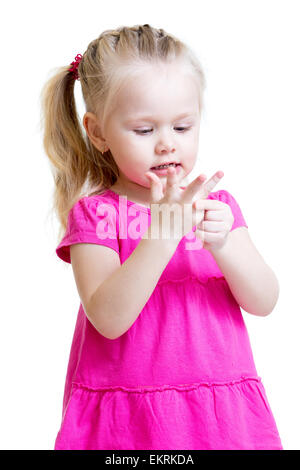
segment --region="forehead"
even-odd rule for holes
[[[196,113],[199,109],[199,94],[200,92],[196,78],[191,69],[183,65],[171,64],[156,65],[146,66],[132,77],[128,78],[122,86],[115,98],[115,113],[124,116],[128,119],[136,119],[146,116],[163,114],[173,115],[177,116],[186,113]]]

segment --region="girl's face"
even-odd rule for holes
[[[144,174],[153,167],[169,162],[180,163],[177,172],[180,181],[192,171],[197,157],[200,123],[199,92],[195,78],[190,70],[178,63],[145,66],[140,74],[125,83],[118,94],[114,103],[113,110],[106,123],[104,137],[120,171],[120,177],[114,186],[121,187],[130,194],[134,194],[135,190],[145,197],[150,187],[150,182]],[[161,176],[156,173],[165,185],[166,176]]]

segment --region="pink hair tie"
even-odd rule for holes
[[[73,72],[74,78],[75,80],[79,80],[78,69],[79,64],[82,59],[82,55],[81,54],[77,54],[74,61],[71,63],[72,67],[70,69],[69,67],[69,72]]]

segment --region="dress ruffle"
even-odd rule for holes
[[[274,418],[266,397],[265,390],[260,377],[243,377],[226,382],[202,382],[196,383],[132,388],[120,386],[92,389],[80,383],[73,383],[70,397],[55,445],[55,450],[170,450],[174,449],[189,450],[220,450],[224,449],[273,450],[282,450],[282,445],[277,432]]]

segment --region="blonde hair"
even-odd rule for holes
[[[56,211],[60,224],[58,237],[59,241],[66,230],[69,211],[76,202],[86,194],[96,194],[110,188],[116,181],[119,175],[118,169],[110,150],[103,153],[95,147],[81,127],[76,108],[74,96],[74,76],[69,70],[71,65],[56,68],[56,73],[46,82],[41,91],[41,121],[43,129],[43,144],[46,154],[50,161],[55,184],[52,210]],[[125,79],[136,74],[145,64],[160,63],[170,63],[177,59],[185,61],[197,78],[199,85],[199,104],[201,109],[203,102],[203,92],[206,86],[204,74],[201,66],[191,49],[172,35],[146,24],[129,27],[123,26],[113,30],[106,30],[96,39],[89,44],[77,69],[86,110],[100,116],[104,124],[109,113],[113,100]]]

